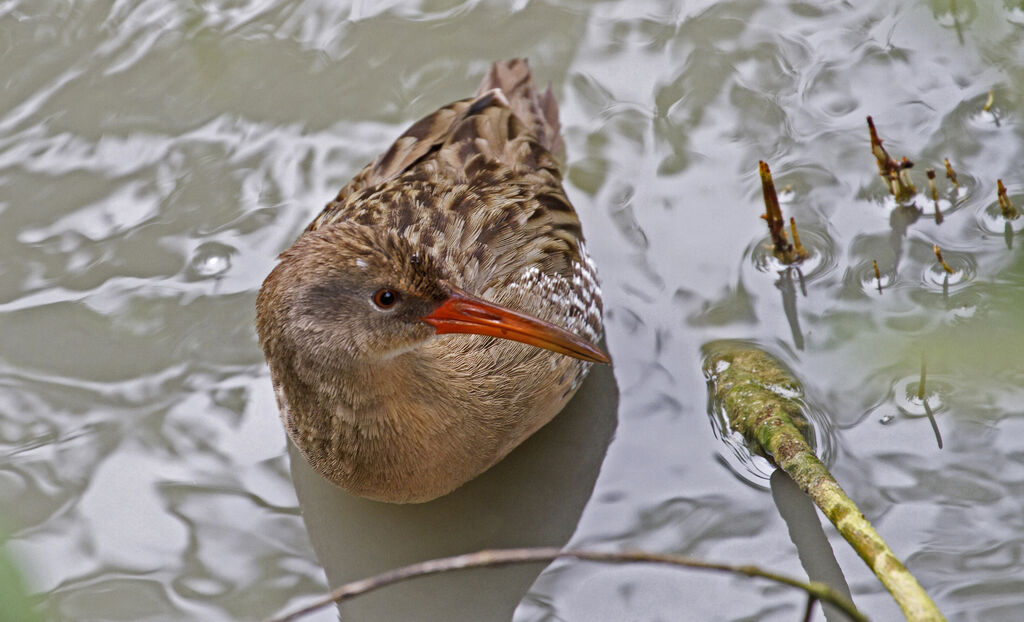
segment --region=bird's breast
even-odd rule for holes
[[[283,389],[278,393],[281,412],[290,438],[314,469],[330,481],[356,495],[388,502],[422,502],[444,495],[488,469],[561,410],[584,376],[590,364],[558,354],[510,341],[477,336],[452,335],[435,338],[419,350],[400,357],[367,377],[349,379],[361,390],[376,397],[358,405],[344,404],[335,397],[317,401],[328,409],[313,413],[296,410],[295,400]]]

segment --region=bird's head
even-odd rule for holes
[[[478,298],[454,286],[430,253],[419,252],[396,234],[353,223],[342,223],[304,234],[295,244],[281,255],[281,261],[264,282],[257,301],[257,328],[268,360],[281,347],[295,350],[322,363],[353,364],[384,360],[416,348],[440,333],[472,333],[513,340],[594,362],[609,362],[605,354],[581,337],[545,321]]]

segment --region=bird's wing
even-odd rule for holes
[[[561,149],[557,103],[549,86],[543,94],[535,91],[529,66],[524,58],[494,63],[482,82],[475,97],[454,102],[443,107],[412,125],[385,152],[356,175],[309,225],[306,230],[314,230],[349,215],[347,207],[365,199],[395,179],[406,185],[420,180],[481,185],[505,181],[506,175],[494,175],[500,168],[502,173],[544,173],[545,179],[529,179],[524,183],[561,186],[557,162],[550,154]]]
[[[560,145],[557,105],[549,89],[541,96],[533,87],[529,67],[523,59],[496,63],[484,79],[477,96],[449,104],[412,125],[385,153],[360,172],[306,229],[313,230],[344,220],[391,231],[435,256],[451,270],[456,283],[479,294],[489,291],[498,297],[516,289],[554,283],[547,297],[554,297],[590,283],[593,297],[575,305],[597,313],[599,327],[600,296],[584,246],[579,218],[563,190],[560,166],[551,151]]]
[[[391,146],[388,150],[367,166],[339,191],[337,195],[309,225],[307,231],[315,230],[343,216],[345,207],[354,196],[364,194],[399,176],[421,161],[437,151],[451,133],[453,125],[463,117],[472,104],[473,98],[454,102],[421,119],[406,130]]]

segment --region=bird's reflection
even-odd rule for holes
[[[595,366],[577,395],[557,417],[489,471],[448,495],[425,504],[397,505],[376,502],[352,496],[318,476],[295,449],[289,444],[293,478],[310,539],[332,587],[409,563],[496,547],[561,546],[567,542],[590,495],[615,428],[618,393],[610,366]],[[494,570],[472,570],[420,579],[393,586],[346,603],[340,608],[344,620],[474,621],[511,620],[513,610],[544,566],[539,564]]]

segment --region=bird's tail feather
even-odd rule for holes
[[[563,147],[560,132],[558,105],[550,85],[542,93],[538,93],[533,83],[532,74],[527,60],[522,58],[495,62],[491,67],[478,88],[477,94],[482,95],[494,89],[498,89],[505,95],[514,114],[533,131],[543,146],[553,153],[560,153]]]

